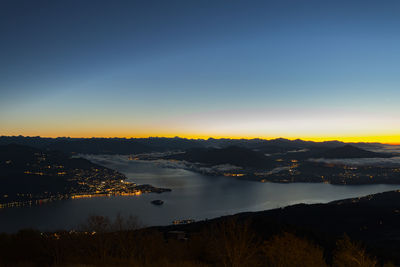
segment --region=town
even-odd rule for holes
[[[159,193],[171,191],[170,189],[161,188],[157,188],[147,184],[141,185],[128,181],[126,176],[114,170],[94,164],[87,160],[80,158],[71,158],[67,155],[57,152],[46,152],[24,146],[16,145],[1,146],[0,165],[1,173],[5,178],[1,180],[0,199],[0,209],[5,208],[38,205],[58,200],[98,197],[123,196],[136,196],[145,193]],[[31,186],[21,186],[20,181],[25,181]]]

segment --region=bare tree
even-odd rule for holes
[[[377,261],[369,256],[366,252],[364,248],[358,243],[352,242],[346,234],[343,238],[337,241],[337,246],[333,258],[333,267],[373,267],[377,266]]]
[[[88,247],[88,251],[89,255],[88,256],[95,258],[103,262],[105,261],[112,245],[112,240],[110,240],[110,235],[108,234],[111,230],[111,223],[109,217],[99,216],[90,216],[85,223],[80,226],[80,228],[86,235]]]
[[[118,214],[112,224],[112,229],[115,238],[118,245],[118,257],[129,259],[133,258],[134,253],[132,253],[137,245],[138,239],[138,233],[136,230],[143,226],[139,221],[137,217],[131,216],[125,218],[119,214]]]
[[[215,229],[211,230],[209,234],[211,243],[210,247],[214,252],[217,258],[221,261],[224,266],[238,267],[253,266],[256,264],[256,257],[259,247],[259,243],[255,235],[251,230],[249,226],[250,222],[240,222],[235,218],[221,222],[215,226]]]

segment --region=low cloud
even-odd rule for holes
[[[184,169],[201,172],[204,173],[208,173],[210,174],[224,172],[236,171],[242,169],[241,167],[229,164],[213,165],[215,166],[206,167],[202,164],[198,163],[193,163],[185,161],[168,160],[164,160],[160,159],[159,160],[143,161],[144,162],[148,162],[155,163],[161,166],[161,167],[170,168],[175,168]]]
[[[394,157],[390,158],[371,158],[349,159],[327,159],[323,158],[315,159],[310,159],[310,161],[315,162],[325,163],[339,165],[361,166],[366,166],[387,167],[400,167],[400,157]]]
[[[374,152],[385,153],[399,153],[400,155],[400,145],[379,145],[381,146],[372,147],[367,149]]]

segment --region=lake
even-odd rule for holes
[[[198,220],[249,211],[257,211],[275,208],[300,203],[324,203],[335,200],[356,197],[381,192],[400,189],[400,185],[335,185],[315,183],[298,183],[286,184],[254,182],[225,177],[214,177],[206,176],[186,170],[178,169],[164,168],[158,163],[131,161],[125,156],[99,156],[87,155],[85,157],[96,163],[115,169],[125,174],[130,180],[139,184],[150,184],[157,187],[171,188],[172,192],[159,194],[153,193],[127,197],[100,197],[94,198],[57,201],[39,206],[6,209],[0,210],[0,232],[15,232],[22,228],[27,228],[31,227],[42,230],[74,229],[91,215],[102,215],[113,217],[119,213],[125,216],[132,215],[137,216],[142,223],[148,226],[169,224],[176,219],[193,219]],[[157,206],[150,203],[154,199],[160,199],[164,201],[163,205]]]

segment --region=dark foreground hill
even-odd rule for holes
[[[32,230],[21,231],[16,234],[0,235],[0,265],[9,266],[194,266],[270,266],[274,267],[291,266],[321,267],[326,266],[364,266],[369,267],[386,266],[398,266],[400,262],[400,214],[400,191],[393,191],[359,198],[337,201],[326,204],[300,205],[260,212],[248,212],[184,225],[144,228],[138,229],[137,220],[118,217],[113,221],[101,216],[93,216],[77,231],[59,231],[55,233],[42,233]]]
[[[223,217],[212,220],[199,222],[194,224],[173,226],[161,228],[162,231],[173,231],[198,232],[204,227],[234,218],[239,221],[246,221],[251,222],[251,227],[256,234],[263,239],[267,239],[278,232],[286,231],[293,232],[311,239],[315,240],[324,247],[332,250],[336,241],[346,233],[351,239],[360,241],[366,246],[368,251],[375,255],[379,258],[392,261],[400,266],[400,190],[396,190],[362,197],[331,202],[326,204],[311,204],[313,205],[300,204],[266,211],[241,213],[236,215]]]

